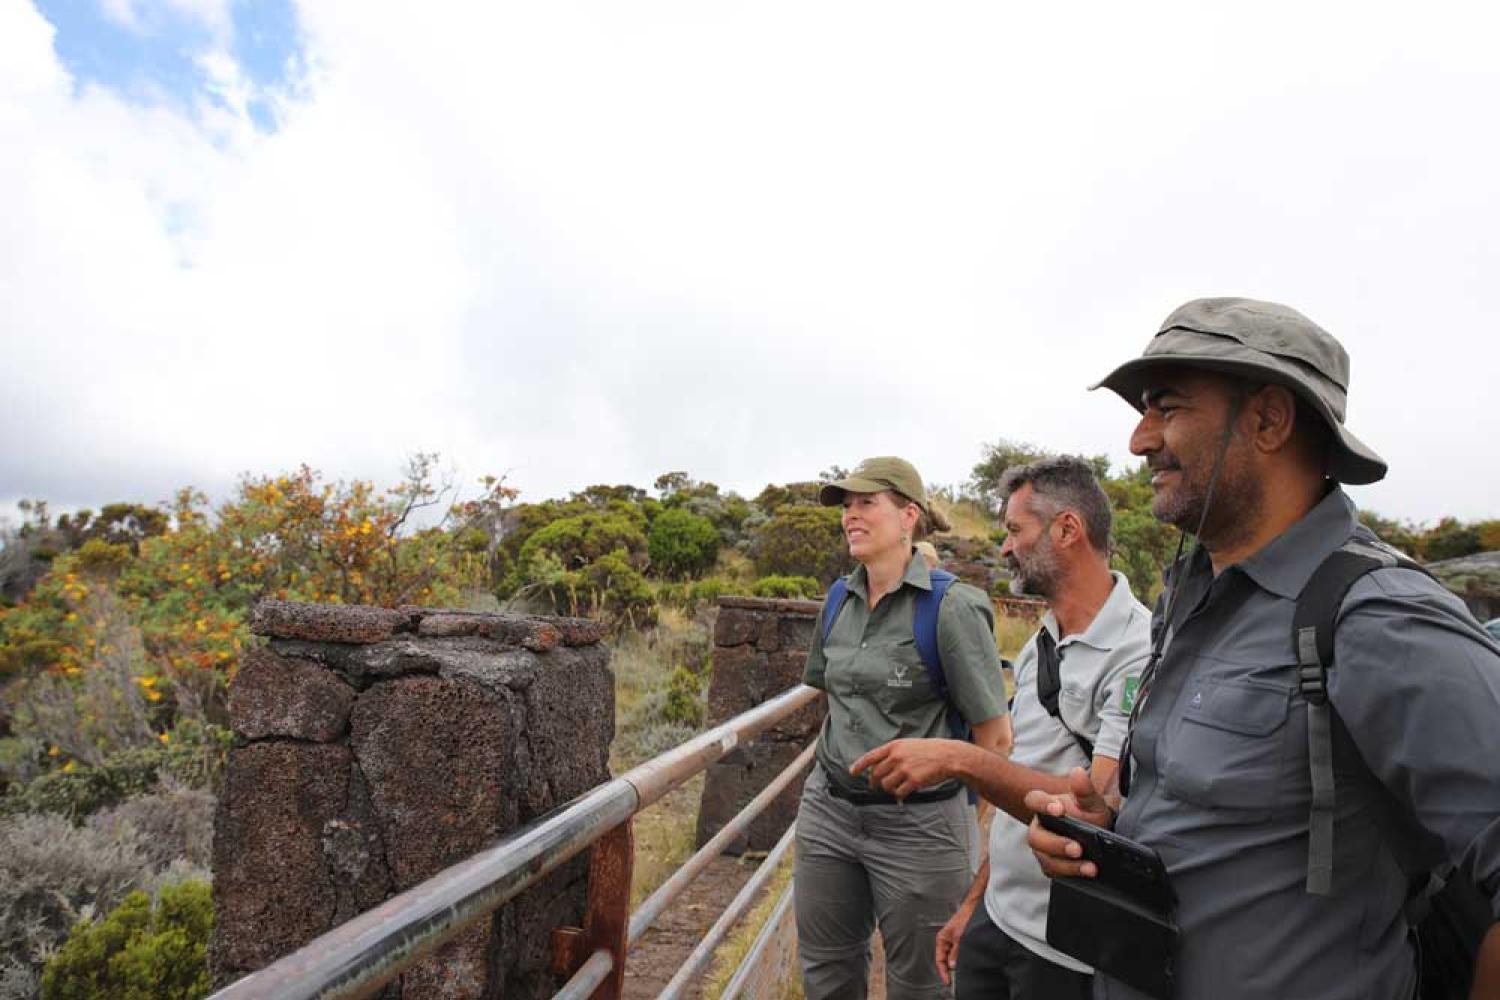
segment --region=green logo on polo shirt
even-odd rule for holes
[[[1137,692],[1139,685],[1139,676],[1126,678],[1123,689],[1120,706],[1120,710],[1125,713],[1133,712]]]

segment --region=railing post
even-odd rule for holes
[[[619,1000],[622,994],[628,940],[629,910],[634,857],[633,820],[627,819],[597,840],[591,849],[585,928],[581,929],[568,927],[556,929],[552,934],[553,968],[557,974],[571,976],[594,953],[601,950],[608,951],[613,959],[610,974],[592,995],[592,1000]]]

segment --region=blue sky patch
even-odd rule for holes
[[[277,126],[272,93],[297,90],[304,71],[304,52],[296,13],[290,0],[231,0],[226,24],[157,0],[36,0],[37,8],[55,28],[55,52],[79,85],[103,86],[138,104],[171,104],[191,113],[204,102],[222,107],[228,106],[199,58],[218,49],[227,50],[249,85],[246,112],[257,129],[267,133]]]

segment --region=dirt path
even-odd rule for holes
[[[755,871],[755,867],[730,856],[721,856],[712,861],[707,868],[667,910],[631,952],[627,963],[623,995],[626,1000],[648,1000],[658,995],[735,895]],[[696,1000],[700,993],[695,985],[686,995]]]
[[[755,871],[755,866],[728,855],[715,859],[698,878],[643,937],[628,959],[623,994],[624,1000],[653,1000],[667,984],[735,895]],[[877,931],[872,940],[871,971],[868,1000],[885,1000],[883,948]],[[688,1000],[698,1000],[701,992],[696,984],[687,991]]]

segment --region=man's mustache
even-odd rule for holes
[[[1173,456],[1158,454],[1147,457],[1147,466],[1151,472],[1180,470],[1181,466]]]

